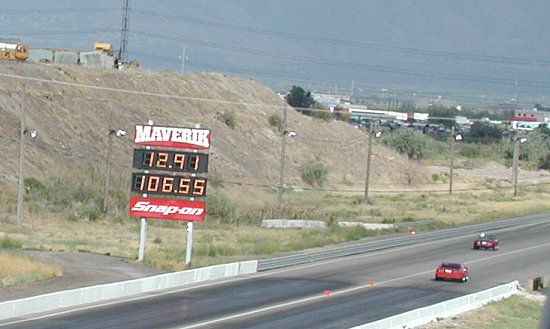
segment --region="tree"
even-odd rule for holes
[[[428,109],[429,117],[430,117],[429,122],[431,124],[440,124],[449,127],[455,125],[455,118],[459,113],[456,108],[446,108],[442,106],[432,106]]]
[[[301,108],[303,109],[311,107],[315,102],[312,96],[310,91],[305,91],[302,87],[298,86],[293,86],[288,94],[285,98],[288,104],[293,107],[297,108]]]
[[[385,136],[382,142],[385,144],[397,150],[399,153],[404,154],[410,159],[422,159],[425,153],[428,146],[427,143],[426,136],[423,135],[421,131],[416,130],[412,129],[396,129],[390,134]]]
[[[495,125],[484,122],[474,122],[471,126],[471,128],[469,133],[469,137],[473,139],[481,142],[488,143],[494,141],[498,141],[502,136],[503,129]]]

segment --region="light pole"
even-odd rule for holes
[[[462,136],[459,134],[455,136],[455,127],[453,126],[451,127],[450,146],[450,156],[449,167],[449,193],[451,196],[453,188],[454,166],[454,140],[458,141],[462,140]]]
[[[368,196],[370,180],[371,163],[372,145],[372,141],[375,136],[377,138],[381,136],[381,132],[378,132],[374,134],[373,135],[372,124],[371,122],[369,125],[369,130],[368,132],[369,136],[369,140],[367,148],[366,170],[365,185],[364,195],[363,199],[363,203],[368,204]]]
[[[279,176],[278,184],[277,189],[278,189],[277,202],[279,205],[283,202],[282,197],[284,189],[284,183],[285,163],[286,141],[286,137],[293,137],[297,135],[295,131],[287,130],[287,108],[286,104],[284,108],[283,121],[283,133],[281,134],[282,138],[281,155],[280,159]]]
[[[277,203],[280,205],[282,202],[282,197],[284,185],[284,177],[285,159],[286,139],[287,133],[286,128],[287,130],[287,107],[285,104],[283,114],[283,129],[282,140],[281,153],[280,162],[279,175],[278,188]]]
[[[514,190],[513,194],[515,198],[517,195],[517,187],[518,173],[519,151],[519,144],[527,141],[527,138],[518,138],[518,136],[514,137],[513,159],[513,180]]]
[[[105,214],[108,210],[108,199],[110,183],[111,162],[112,150],[113,136],[121,137],[126,135],[126,131],[121,129],[109,129],[108,136],[108,144],[106,162],[106,172],[104,188],[103,208],[102,209]]]
[[[22,217],[22,212],[24,192],[24,179],[23,174],[24,152],[24,138],[27,133],[31,138],[35,138],[38,134],[37,130],[33,129],[26,129],[24,99],[25,88],[24,84],[22,88],[21,105],[20,132],[19,144],[18,179],[18,189],[16,211],[16,221],[18,226],[20,226]]]

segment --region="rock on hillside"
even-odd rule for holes
[[[156,125],[187,126],[200,125],[212,129],[212,144],[208,177],[220,184],[209,185],[209,192],[219,188],[244,187],[251,195],[276,186],[279,176],[282,140],[281,133],[269,124],[270,115],[283,116],[285,101],[269,88],[252,80],[230,77],[214,73],[189,74],[182,77],[173,73],[136,70],[119,71],[44,64],[0,62],[0,114],[2,118],[0,129],[0,173],[4,182],[15,189],[18,164],[20,118],[23,108],[26,114],[26,127],[38,129],[39,137],[33,140],[25,138],[25,177],[61,176],[71,171],[95,166],[104,173],[109,127],[125,129],[131,133],[135,124],[143,124],[152,119]],[[286,139],[285,186],[304,186],[300,178],[299,166],[306,161],[320,159],[329,169],[329,188],[361,191],[364,186],[368,135],[343,122],[325,122],[302,115],[288,107],[288,128],[296,132],[296,137]],[[382,182],[402,184],[406,182],[405,172],[422,170],[396,153],[374,142],[371,177],[373,184]],[[113,141],[113,164],[115,172],[127,173],[129,185],[132,162],[133,139],[127,136]],[[236,124],[233,129],[221,121],[220,114],[224,112],[234,114]]]

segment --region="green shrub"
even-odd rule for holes
[[[283,126],[284,124],[283,119],[280,115],[276,114],[273,114],[268,118],[268,122],[270,126],[276,128],[278,132],[282,132],[283,130]]]
[[[103,213],[98,209],[90,209],[82,211],[82,215],[85,219],[86,218],[91,221],[94,221],[101,218],[103,215]]]
[[[311,186],[316,186],[322,187],[326,182],[328,178],[328,167],[324,164],[318,159],[315,160],[303,162],[300,166],[299,170],[301,175],[302,180],[307,184]]]
[[[234,129],[236,126],[236,116],[234,112],[233,111],[230,111],[226,112],[219,112],[218,115],[218,119],[232,129]]]
[[[21,249],[21,248],[23,244],[21,241],[17,240],[6,235],[0,239],[0,249]]]
[[[312,112],[312,117],[326,121],[329,121],[333,119],[333,116],[331,112],[324,110],[318,110]]]
[[[44,184],[36,178],[32,177],[30,178],[25,178],[24,180],[24,184],[26,191],[31,192],[38,191],[38,192],[42,191],[46,188]]]
[[[206,197],[208,208],[208,216],[214,218],[219,223],[233,223],[235,216],[235,205],[230,199],[223,195],[211,195]]]
[[[480,145],[472,144],[464,144],[457,150],[459,155],[462,156],[470,158],[480,158],[482,154],[482,152],[479,146]]]

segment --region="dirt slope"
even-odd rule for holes
[[[269,117],[275,114],[283,116],[284,102],[281,97],[265,86],[249,79],[233,78],[213,73],[190,74],[182,77],[173,73],[135,70],[119,71],[44,64],[0,62],[0,113],[3,123],[0,127],[0,179],[8,183],[8,188],[15,189],[17,175],[20,117],[23,108],[26,114],[26,127],[38,129],[39,137],[33,140],[25,138],[25,177],[56,176],[71,170],[82,170],[90,166],[103,169],[106,157],[109,127],[125,129],[133,133],[133,126],[152,120],[158,125],[189,126],[199,124],[212,130],[212,143],[209,177],[223,183],[226,191],[239,186],[241,198],[244,194],[254,195],[266,187],[276,186],[279,175],[282,139],[279,131],[269,125]],[[343,122],[325,122],[304,116],[289,108],[287,112],[288,128],[297,132],[297,137],[287,139],[285,162],[285,184],[293,186],[303,186],[298,169],[303,162],[317,158],[328,166],[330,178],[328,188],[361,189],[364,185],[367,139],[365,134]],[[373,183],[405,183],[403,171],[421,170],[396,153],[374,142],[371,179]],[[116,171],[130,174],[133,144],[130,136],[113,141],[113,162]],[[234,130],[219,119],[222,112],[232,112],[237,120]],[[213,183],[209,191],[217,188]]]

